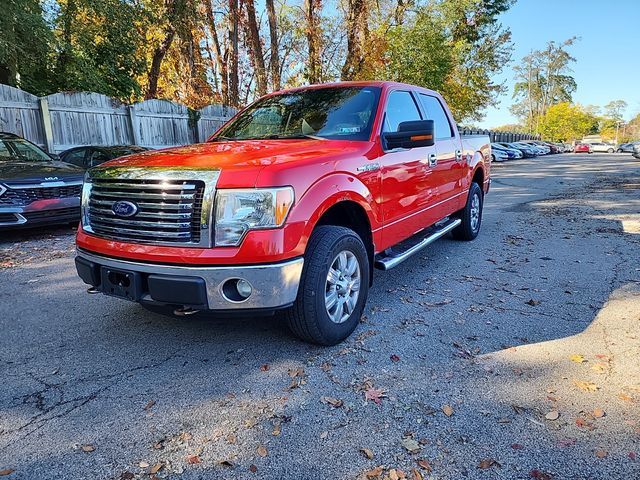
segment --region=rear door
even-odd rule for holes
[[[438,211],[439,219],[451,214],[459,209],[462,196],[463,180],[465,164],[462,160],[462,147],[460,138],[455,126],[447,114],[444,106],[437,97],[423,93],[417,93],[426,119],[433,120],[435,129],[437,163],[433,171],[437,186],[437,190],[434,208]]]
[[[382,208],[384,221],[383,232],[383,249],[402,241],[433,222],[430,219],[431,212],[428,208],[435,198],[436,192],[436,184],[429,163],[429,157],[435,160],[436,151],[434,146],[408,149],[399,149],[387,150],[383,144],[384,153],[379,157],[382,173]],[[397,132],[400,122],[421,120],[422,116],[413,93],[408,90],[392,90],[387,97],[384,113],[382,132]]]

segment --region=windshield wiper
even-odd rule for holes
[[[298,134],[285,135],[279,134],[272,134],[261,138],[268,139],[307,139],[322,140],[326,140],[325,138],[309,134],[303,134],[302,133]]]
[[[223,141],[237,141],[238,139],[230,137],[222,136],[216,136],[218,137],[213,137],[210,141],[210,142]]]

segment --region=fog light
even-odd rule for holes
[[[236,286],[238,292],[243,298],[247,298],[251,295],[252,291],[252,287],[251,287],[250,283],[243,279],[238,279]]]

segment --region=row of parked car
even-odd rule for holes
[[[136,146],[95,147],[91,146],[73,148],[58,155],[47,153],[31,142],[14,134],[0,132],[0,229],[43,224],[74,223],[78,221],[80,213],[80,197],[85,169],[121,156],[139,152],[147,149]]]
[[[547,142],[536,140],[527,140],[515,142],[495,142],[491,144],[492,148],[492,161],[503,161],[511,159],[530,158],[550,154],[564,153],[573,151],[573,147],[569,144]]]

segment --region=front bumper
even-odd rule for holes
[[[230,311],[249,310],[273,310],[291,305],[296,298],[304,260],[299,258],[279,263],[247,266],[231,266],[195,267],[135,262],[96,255],[79,249],[75,264],[79,275],[86,283],[107,294],[111,294],[103,281],[105,271],[112,269],[116,271],[130,272],[135,276],[138,294],[128,299],[146,303],[152,303],[185,307],[202,310]],[[248,298],[240,300],[230,298],[225,284],[236,279],[246,280],[253,287]]]

